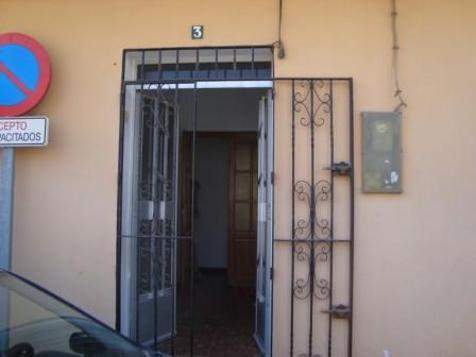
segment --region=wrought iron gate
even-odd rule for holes
[[[135,50],[125,51],[122,84],[120,149],[119,161],[117,314],[118,329],[142,343],[148,343],[173,355],[185,353],[176,346],[188,344],[188,355],[194,351],[194,309],[194,208],[195,140],[198,120],[198,91],[217,83],[248,86],[271,83],[273,90],[275,133],[275,171],[268,180],[274,187],[273,267],[267,277],[273,281],[273,296],[278,297],[272,320],[273,355],[308,357],[352,356],[353,255],[354,239],[353,106],[353,86],[351,78],[272,78],[272,67],[259,60],[259,51],[268,47],[251,48]],[[179,148],[188,148],[180,144],[179,121],[180,108],[184,101],[192,102],[192,112],[188,113],[192,140],[188,153],[191,157],[191,177],[184,177],[191,182],[181,194],[189,197],[189,222],[184,222],[179,213],[179,183],[182,175]],[[179,304],[188,321],[188,327],[179,331],[176,310]],[[179,275],[188,282],[187,292],[177,295],[177,283]],[[177,273],[179,262],[178,253],[188,261],[181,274]],[[215,62],[201,63],[202,50]],[[220,50],[228,51],[228,61],[220,61]],[[193,61],[180,63],[182,50]],[[250,53],[246,60],[240,60],[240,50]],[[140,309],[146,299],[151,302],[148,308]],[[131,62],[126,57],[131,54],[135,60]],[[151,329],[150,336],[144,329]]]
[[[311,357],[352,356],[353,247],[354,225],[353,138],[353,97],[352,80],[345,78],[316,78],[312,79],[292,79],[284,83],[278,79],[275,85],[290,101],[284,113],[278,109],[275,114],[277,125],[283,120],[282,135],[277,139],[277,145],[290,144],[290,153],[276,158],[290,163],[281,165],[277,162],[277,178],[285,176],[286,180],[277,184],[285,193],[281,200],[287,203],[287,207],[276,213],[282,216],[287,212],[290,219],[283,224],[275,220],[275,262],[280,258],[287,263],[275,264],[275,294],[288,292],[289,314],[288,354],[292,356]],[[278,289],[278,270],[290,269],[282,274]],[[279,197],[274,200],[279,206]],[[285,336],[282,330],[280,338]]]

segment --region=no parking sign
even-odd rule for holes
[[[44,117],[19,117],[29,111],[38,104],[47,92],[51,77],[51,71],[47,53],[37,41],[29,36],[17,33],[0,34],[0,171],[0,268],[9,269],[11,265],[11,245],[14,169],[15,147],[47,146],[48,126],[48,119]]]
[[[0,117],[21,115],[26,113],[39,103],[47,92],[51,77],[51,72],[50,65],[47,53],[39,43],[31,37],[23,34],[15,33],[0,34]]]

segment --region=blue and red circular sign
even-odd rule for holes
[[[34,39],[27,35],[16,33],[9,33],[5,34],[0,34],[0,117],[5,116],[14,116],[21,115],[26,113],[39,103],[46,93],[51,79],[51,71],[48,56],[43,47]]]

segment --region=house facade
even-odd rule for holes
[[[251,299],[252,332],[262,355],[285,356],[475,356],[476,263],[474,161],[476,141],[470,137],[476,128],[475,113],[476,4],[470,1],[398,0],[398,16],[392,15],[392,1],[306,0],[214,1],[120,0],[116,1],[0,0],[0,33],[21,32],[36,38],[49,54],[53,78],[46,98],[28,114],[48,116],[50,124],[49,143],[44,149],[16,148],[12,262],[12,270],[50,289],[134,339],[171,353],[185,339],[184,354],[197,350],[202,325],[200,295],[213,305],[213,288],[201,295],[208,271],[226,271],[226,285],[240,290],[239,300]]]

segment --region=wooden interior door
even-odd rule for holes
[[[257,141],[256,134],[236,134],[231,138],[230,157],[229,206],[229,245],[228,276],[229,284],[233,286],[254,286],[256,277],[256,248],[257,226]]]

